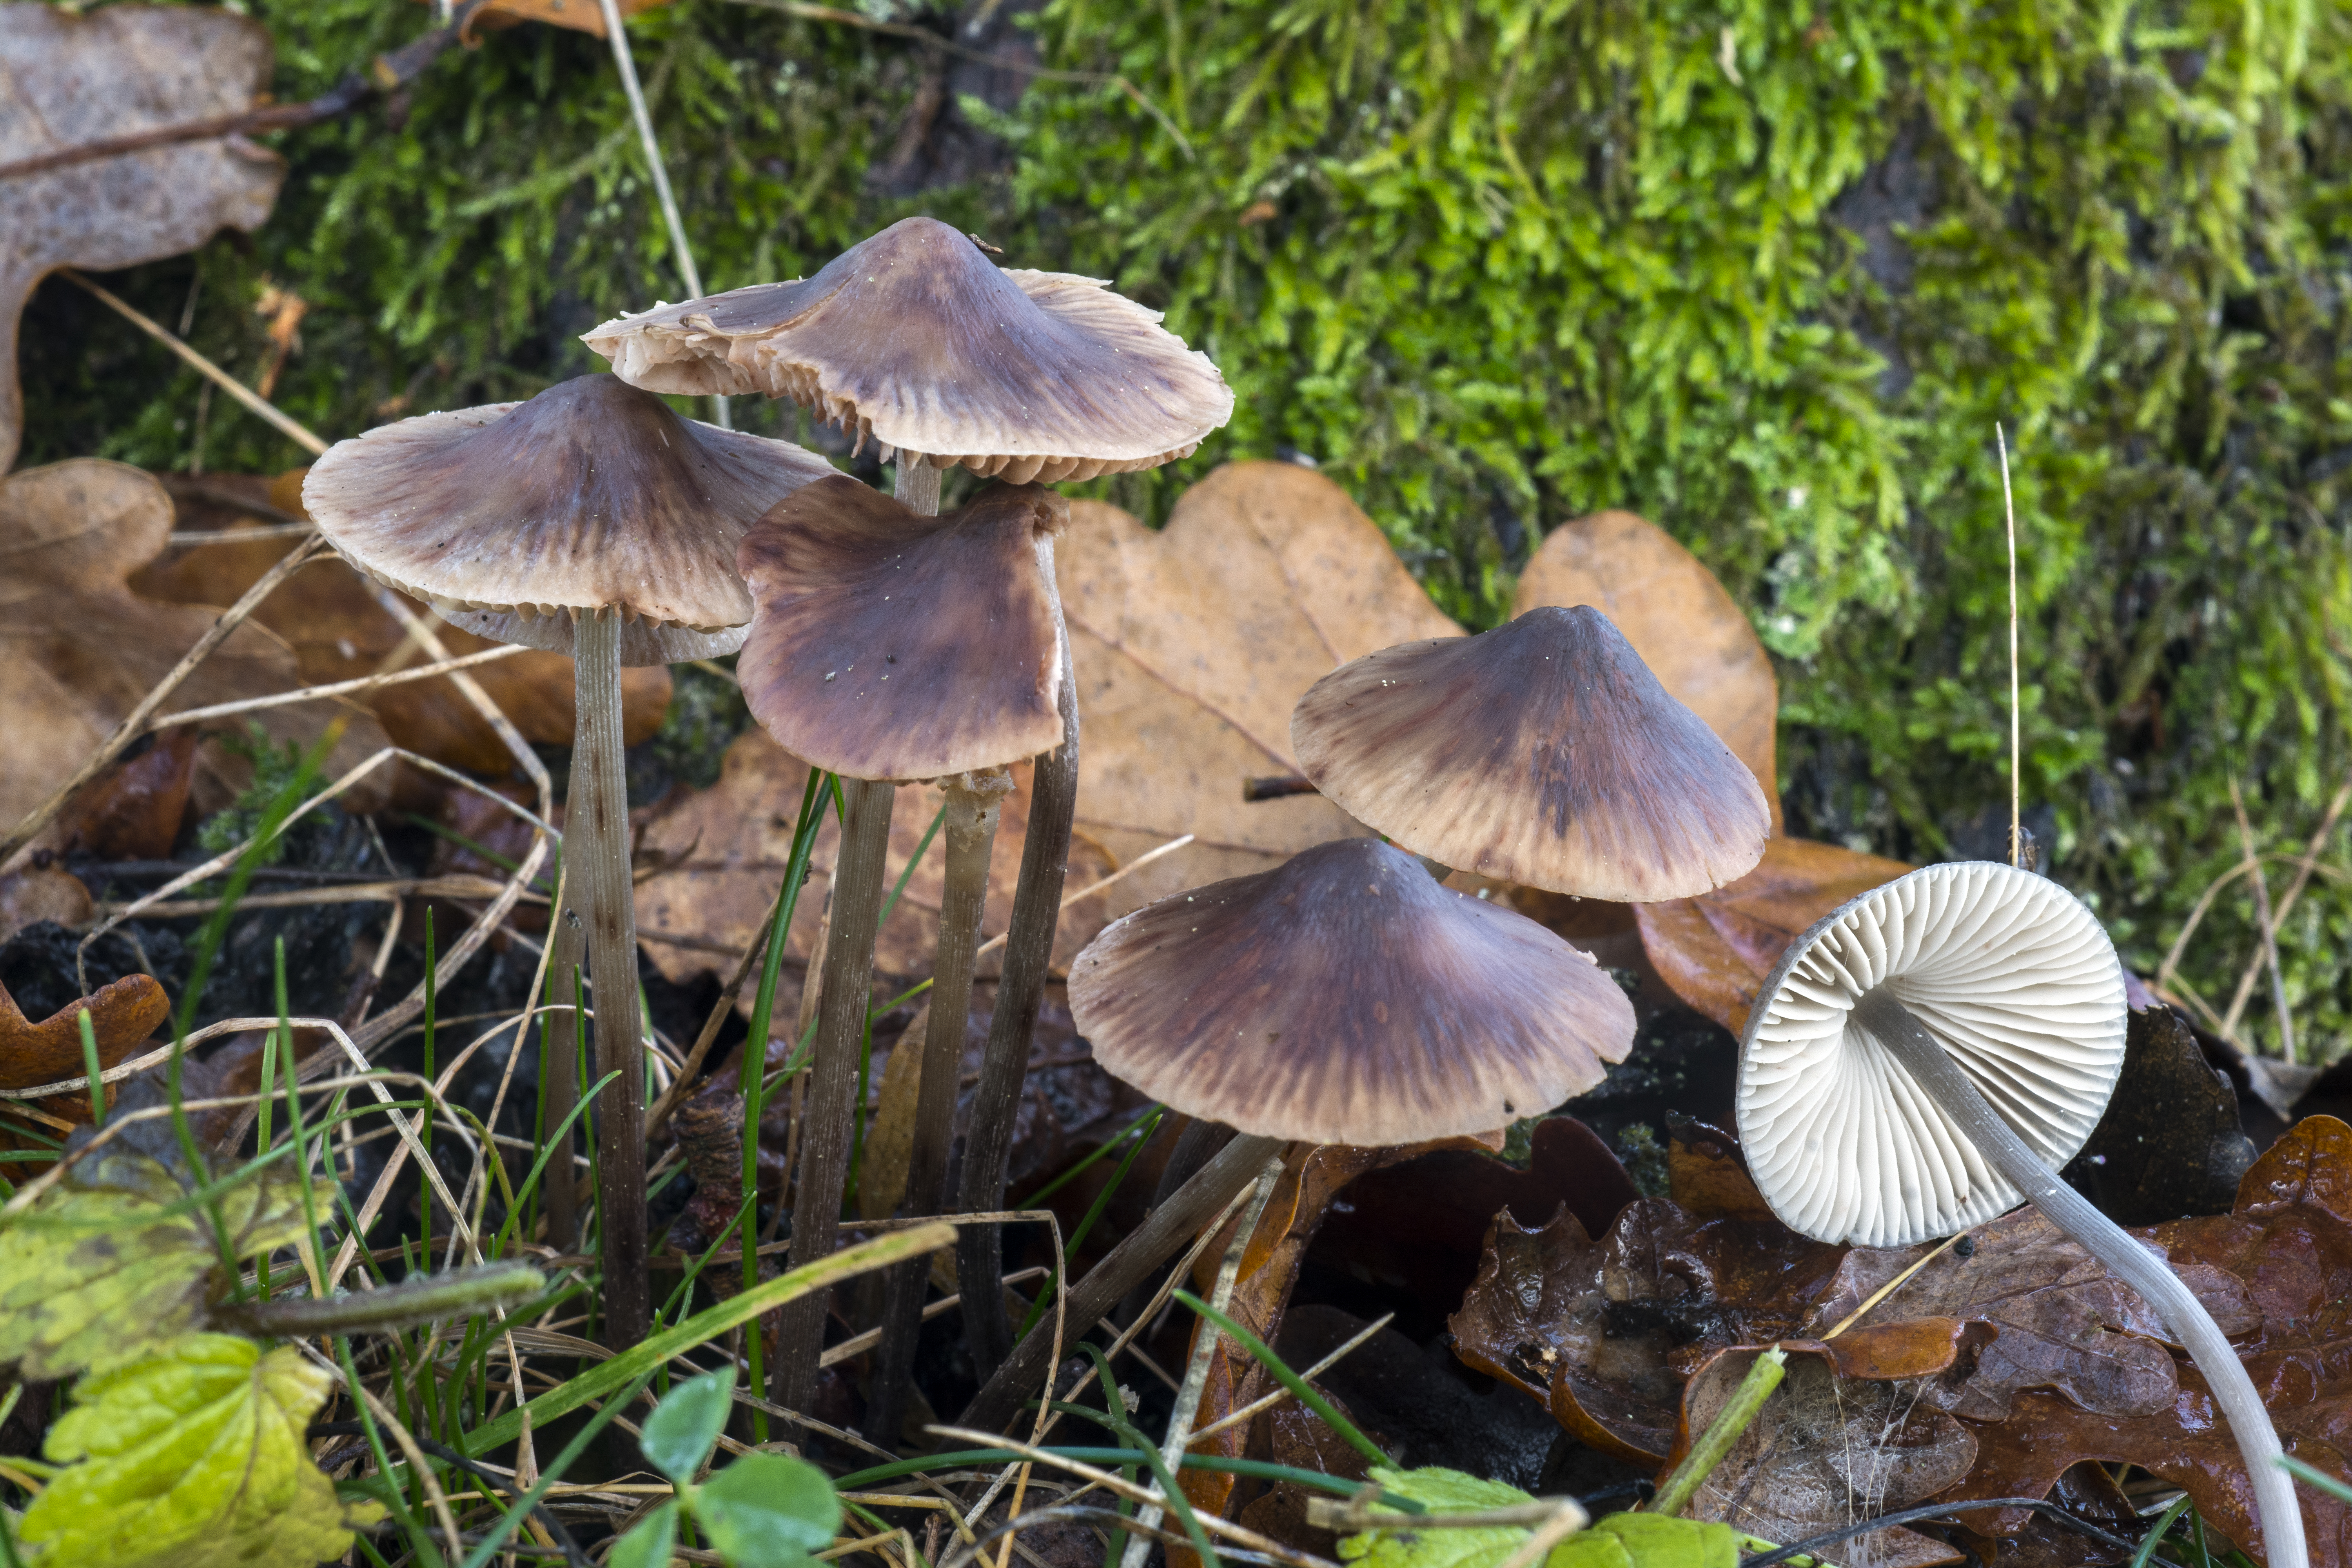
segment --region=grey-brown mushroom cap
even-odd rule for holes
[[[1294,710],[1291,736],[1302,770],[1329,800],[1398,843],[1451,867],[1556,892],[1630,903],[1696,896],[1738,879],[1759,862],[1769,830],[1769,810],[1756,778],[1699,718],[1670,695],[1604,615],[1591,606],[1545,607],[1473,637],[1402,644],[1348,663],[1314,684]]]
[[[1059,482],[1150,468],[1187,455],[1232,416],[1234,395],[1213,363],[1159,325],[1160,315],[1111,291],[1101,279],[995,267],[967,237],[931,218],[910,217],[861,242],[805,280],[753,286],[604,323],[582,338],[625,380],[656,392],[786,396],[892,454],[899,449],[1013,482]]]
[[[2121,963],[2098,918],[2055,881],[1996,862],[1932,864],[1864,893],[1822,919],[1788,949],[1759,993],[1743,1037],[1734,1107],[1743,1152],[1761,1194],[1786,1225],[1818,1239],[1881,1247],[1910,1245],[1986,1222],[2022,1200],[1853,1012],[1864,994],[1883,987],[1927,1029],[1999,1113],[2054,1172],[2074,1156],[2097,1125],[2124,1066],[2127,1007]]]
[[[1056,700],[1065,655],[1049,560],[1039,549],[1067,523],[1067,501],[1043,486],[993,487],[957,511],[929,518],[859,481],[839,474],[785,497],[747,532],[738,560],[756,607],[737,673],[751,714],[787,752],[825,771],[870,781],[928,779],[1011,763],[1059,746],[1065,731]]]
[[[503,641],[570,653],[575,613],[618,610],[624,619],[622,661],[645,665],[733,650],[752,608],[734,560],[745,529],[780,498],[835,470],[823,458],[790,443],[730,432],[680,417],[657,397],[601,373],[562,383],[528,401],[424,415],[336,444],[309,473],[303,501],[323,534],[362,572],[432,605],[458,626]]]
[[[1068,986],[1073,1016],[1104,1069],[1173,1109],[1261,1136],[1377,1147],[1494,1130],[1592,1089],[1632,1046],[1635,1020],[1626,995],[1591,959],[1533,921],[1434,881],[1418,860],[1374,838],[1318,845],[1270,871],[1204,886],[1139,910],[1108,926],[1073,963]]]

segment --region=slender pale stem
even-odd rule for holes
[[[920,1067],[904,1203],[908,1215],[938,1214],[946,1206],[948,1163],[961,1057],[990,866],[1003,801],[1013,786],[1010,773],[1001,769],[946,781],[945,873],[940,930]],[[929,1266],[927,1258],[898,1266],[887,1276],[881,1329],[881,1361],[874,1384],[866,1434],[871,1442],[895,1447],[911,1373]]]
[[[577,1057],[572,1047],[574,1024],[570,1007],[581,999],[572,995],[572,978],[582,962],[587,919],[578,878],[567,871],[560,877],[555,909],[551,911],[545,986],[550,1003],[564,1008],[551,1017],[542,1032],[545,1110],[543,1124],[548,1130],[563,1126],[578,1102]],[[575,1131],[567,1131],[543,1184],[548,1225],[546,1242],[560,1254],[572,1251],[578,1237],[578,1177],[572,1154]]]
[[[1882,987],[1866,994],[1854,1007],[1854,1018],[1886,1047],[2001,1175],[2020,1189],[2047,1218],[2138,1293],[2169,1326],[2203,1374],[2248,1467],[2267,1568],[2308,1568],[2303,1517],[2287,1473],[2275,1462],[2282,1450],[2267,1411],[2230,1342],[2194,1296],[2159,1256],[2122,1229],[2053,1172],[1991,1106],[1923,1024]]]
[[[1241,1133],[1177,1193],[1151,1211],[1145,1221],[1071,1288],[1062,1308],[1062,1342],[1067,1346],[1087,1332],[1134,1287],[1174,1256],[1196,1232],[1218,1215],[1284,1150],[1285,1141]],[[1050,1312],[1002,1363],[960,1419],[961,1426],[1007,1431],[1024,1399],[1033,1397],[1049,1368],[1055,1323]],[[971,1276],[960,1274],[967,1303],[974,1293]]]
[[[1079,718],[1066,630],[1057,599],[1054,606],[1063,673],[1057,700],[1066,734],[1061,746],[1035,759],[1024,847],[1007,936],[1006,952],[966,1140],[957,1205],[963,1213],[987,1213],[1001,1208],[1022,1087],[1055,937],[1074,816],[1079,762]],[[996,1280],[1003,1275],[1002,1227],[989,1224],[959,1228],[958,1260],[966,1340],[977,1371],[991,1380],[1012,1343],[1012,1329]],[[1055,582],[1052,535],[1040,535],[1036,548],[1045,583]]]
[[[566,825],[566,870],[578,877],[593,990],[596,1075],[617,1074],[594,1108],[598,1161],[598,1208],[605,1333],[612,1349],[624,1349],[641,1341],[650,1325],[644,1137],[644,1074],[623,752],[619,665],[622,616],[617,611],[577,616],[574,641],[576,726]]]
[[[809,1089],[803,1106],[789,1257],[794,1269],[815,1263],[834,1250],[846,1177],[860,1058],[869,1003],[872,966],[895,791],[891,783],[842,779],[844,822],[835,873],[832,931],[824,959]],[[788,1409],[806,1410],[815,1393],[830,1290],[820,1289],[794,1301],[781,1313],[778,1352],[771,1375],[771,1399]]]

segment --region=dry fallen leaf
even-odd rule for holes
[[[55,866],[29,865],[0,874],[0,943],[27,927],[45,921],[77,929],[88,926],[94,910],[89,889],[77,878]]]
[[[211,611],[142,599],[126,585],[130,574],[163,547],[173,520],[170,498],[152,477],[126,466],[95,459],[76,459],[0,479],[0,725],[11,737],[10,766],[0,772],[0,821],[15,822],[43,801],[206,632],[217,617]],[[294,658],[269,632],[250,625],[237,628],[172,696],[166,711],[294,689],[302,684]],[[327,765],[330,775],[383,747],[383,735],[363,713],[313,701],[261,710],[255,718],[273,739],[309,744],[338,713],[352,722]],[[242,772],[238,761],[208,745],[199,756],[199,782],[213,799],[226,800]],[[379,780],[344,798],[362,808],[380,801]]]
[[[1942,1352],[1916,1355],[1884,1377],[1859,1376],[1834,1347],[1790,1345],[1783,1382],[1692,1498],[1686,1518],[1725,1522],[1760,1539],[1785,1543],[1923,1500],[1962,1480],[1977,1458],[1979,1444],[1973,1430],[1920,1396],[1953,1360],[1954,1344],[1921,1336],[1914,1351]],[[1855,1537],[1838,1547],[1835,1560],[1853,1568],[1919,1568],[1962,1560],[1962,1552],[1899,1526]],[[1715,1353],[1691,1378],[1685,1394],[1681,1450],[1715,1418],[1754,1362],[1757,1350],[1734,1349]]]
[[[740,736],[725,754],[719,781],[706,790],[679,795],[647,823],[639,837],[637,858],[662,867],[638,885],[635,908],[638,936],[666,978],[681,984],[708,974],[724,981],[765,915],[785,870],[806,780],[806,767],[755,728]],[[929,973],[937,936],[944,849],[935,839],[877,938],[876,968],[880,974],[918,979]],[[1005,800],[992,858],[983,937],[1001,934],[1008,921],[1027,819],[1029,766],[1015,766],[1016,791]],[[829,813],[811,856],[814,873],[797,899],[788,953],[804,963],[823,909],[839,836],[837,819]],[[904,784],[896,793],[887,873],[893,885],[940,806],[941,792],[931,784]],[[1064,911],[1055,947],[1055,964],[1064,966],[1104,922],[1099,894]],[[1072,844],[1066,891],[1076,891],[1114,868],[1108,858],[1081,835]],[[982,957],[980,973],[996,973],[1002,951]],[[747,1012],[753,997],[746,985],[740,1005]],[[780,1004],[779,1017],[788,1023],[791,1012]]]
[[[599,38],[607,36],[600,0],[494,0],[468,16],[463,37],[469,47],[477,41],[473,36],[476,29],[499,31],[530,21],[584,32]],[[625,18],[666,4],[668,0],[618,0],[618,10]]]
[[[304,683],[323,684],[431,662],[379,599],[380,590],[336,556],[309,564],[264,601],[253,618],[291,646]],[[281,538],[233,539],[262,523],[252,510],[289,511],[298,507],[301,468],[268,480],[257,476],[209,476],[200,495],[182,487],[178,506],[181,529],[229,533],[230,541],[173,547],[131,577],[140,595],[177,604],[221,605],[231,604],[299,542]],[[381,689],[362,700],[395,743],[450,766],[502,776],[514,766],[507,747],[445,677]],[[571,744],[575,713],[572,660],[562,655],[530,649],[468,671],[529,742]],[[646,667],[622,672],[624,742],[635,746],[659,731],[673,686],[666,667]],[[453,657],[465,657],[499,645],[435,619],[432,624]]]
[[[1463,635],[1430,601],[1370,520],[1329,479],[1291,464],[1253,461],[1221,468],[1187,491],[1158,534],[1108,504],[1078,501],[1055,552],[1083,722],[1076,823],[1122,861],[1184,832],[1199,839],[1110,890],[1108,913],[1121,913],[1187,887],[1265,869],[1303,848],[1366,830],[1317,795],[1249,803],[1241,796],[1244,778],[1297,773],[1290,738],[1290,711],[1308,686],[1341,663],[1407,640]]]
[[[1778,687],[1771,662],[1748,617],[1708,569],[1662,529],[1627,511],[1604,510],[1570,521],[1549,533],[1520,575],[1513,604],[1514,616],[1538,606],[1591,605],[1606,614],[1673,697],[1693,710],[1755,773],[1764,789],[1776,835],[1782,827],[1775,758]]]
[[[1736,1034],[1741,1033],[1761,983],[1791,942],[1814,922],[1855,896],[1914,868],[1905,863],[1858,853],[1826,844],[1777,837],[1769,841],[1762,862],[1745,877],[1703,896],[1633,907],[1644,950],[1659,974],[1685,1004]]]
[[[119,5],[83,14],[37,0],[0,5],[0,163],[250,108],[271,81],[273,47],[261,23],[215,8]],[[43,277],[61,266],[115,270],[198,247],[224,226],[251,231],[267,220],[285,174],[278,155],[239,137],[163,146],[0,182],[0,472],[14,461],[23,425],[15,341],[24,303]]]

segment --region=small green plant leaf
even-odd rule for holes
[[[128,1153],[101,1161],[89,1182],[56,1187],[0,1234],[0,1366],[14,1362],[26,1379],[51,1380],[145,1351],[201,1326],[205,1309],[220,1286],[222,1248],[213,1235],[213,1216],[160,1162]],[[305,1230],[300,1187],[289,1176],[272,1169],[218,1195],[216,1207],[232,1257],[243,1259],[300,1241]]]
[[[1730,1526],[1646,1514],[1622,1513],[1605,1517],[1551,1549],[1542,1568],[1738,1568],[1737,1539]],[[1416,1530],[1402,1525],[1342,1538],[1338,1546],[1340,1560],[1370,1568],[1496,1568],[1527,1542],[1533,1531],[1521,1526],[1472,1527]],[[1445,1468],[1429,1468],[1399,1472],[1374,1466],[1370,1478],[1387,1491],[1420,1501],[1434,1513],[1461,1514],[1518,1506],[1538,1500],[1520,1489]]]
[[[334,1378],[288,1347],[265,1352],[253,1342],[219,1334],[196,1334],[83,1380],[75,1392],[76,1406],[51,1429],[44,1447],[48,1459],[65,1466],[23,1517],[20,1534],[37,1564],[107,1563],[118,1568],[303,1568],[349,1551],[352,1529],[381,1515],[373,1504],[345,1505],[306,1451],[304,1427],[333,1386]]]
[[[617,1541],[606,1561],[607,1568],[668,1568],[677,1532],[677,1502],[674,1500],[663,1501]]]
[[[729,1416],[735,1374],[732,1366],[677,1384],[645,1421],[638,1445],[647,1458],[665,1475],[681,1487],[689,1483],[709,1457]]]
[[[814,1552],[831,1545],[841,1521],[841,1509],[829,1479],[813,1465],[784,1455],[755,1452],[739,1458],[694,1492],[693,1510],[712,1547],[738,1568],[801,1568]]]

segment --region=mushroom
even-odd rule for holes
[[[1381,1146],[1491,1131],[1592,1089],[1632,1047],[1635,1019],[1627,996],[1594,961],[1532,920],[1434,881],[1411,855],[1369,837],[1318,845],[1273,869],[1175,894],[1112,922],[1075,960],[1068,983],[1071,1011],[1099,1067],[1176,1110],[1237,1128],[1238,1135],[1070,1290],[1062,1306],[1062,1342],[1081,1335],[1293,1141]],[[1055,1334],[1042,1324],[999,1369],[962,1419],[992,1428],[1043,1373]]]
[[[338,443],[309,473],[302,496],[320,531],[362,572],[487,637],[570,654],[575,661],[576,733],[567,817],[567,918],[585,918],[599,1073],[618,1073],[595,1115],[606,1331],[615,1347],[635,1342],[649,1327],[644,1160],[644,1075],[622,756],[619,668],[732,652],[744,638],[752,602],[736,570],[736,550],[748,525],[782,497],[835,470],[821,458],[788,443],[725,431],[678,417],[661,399],[602,374],[562,382],[528,401],[421,416]]]
[[[904,1192],[914,1213],[943,1209],[959,1068],[999,808],[1013,784],[1008,764],[1061,744],[1064,636],[1053,580],[1052,541],[1067,522],[1067,502],[1042,486],[996,487],[947,517],[927,517],[848,477],[834,476],[787,496],[746,534],[738,559],[756,608],[737,672],[752,714],[784,750],[849,781],[936,779],[945,787],[946,865],[940,931]],[[839,1212],[856,1091],[857,1037],[821,1040],[804,1138],[801,1215]],[[929,1268],[919,1258],[890,1270],[867,1430],[880,1442],[898,1434]],[[793,1265],[813,1261],[831,1248],[830,1227],[811,1220],[794,1225]],[[836,901],[835,952],[844,921],[873,924],[876,910]],[[844,1009],[836,1023],[863,1032],[862,1014]],[[864,996],[866,983],[844,977],[849,994]]]
[[[2173,1331],[2208,1382],[2248,1467],[2271,1568],[2305,1568],[2304,1526],[2265,1408],[2225,1335],[2158,1255],[2127,1234],[2055,1173],[2095,1130],[2124,1064],[2126,1025],[2125,981],[2116,952],[2095,917],[2060,886],[2040,876],[1995,862],[1930,865],[1859,896],[1819,921],[1788,950],[1765,983],[1744,1033],[1737,1089],[1737,1124],[1756,1184],[1782,1222],[1816,1239],[1874,1247],[1903,1247],[1979,1225],[2025,1199],[2148,1302]]]
[[[1759,862],[1769,830],[1769,809],[1756,778],[1697,715],[1669,695],[1605,615],[1591,606],[1541,607],[1476,637],[1402,644],[1345,664],[1312,686],[1295,709],[1291,732],[1303,772],[1326,796],[1377,831],[1443,865],[1551,891],[1633,903],[1694,896],[1738,879]]]
[[[940,470],[957,466],[1016,483],[1067,481],[1150,468],[1190,454],[1232,415],[1233,395],[1212,363],[1158,325],[1160,315],[1110,292],[1100,279],[996,267],[970,238],[933,218],[909,217],[850,248],[807,280],[755,286],[609,321],[583,336],[625,380],[656,392],[760,393],[792,399],[897,459],[896,496],[922,516],[938,513]],[[1065,634],[1061,659],[1061,743],[1036,757],[1028,829],[996,1002],[961,1163],[957,1205],[967,1213],[1001,1208],[1019,1094],[1054,941],[1075,803],[1080,729]],[[776,1402],[798,1408],[814,1389],[823,1307],[815,1297],[786,1309],[772,1389]],[[965,1331],[978,1366],[992,1368],[1008,1348],[1011,1329],[995,1291],[964,1291]],[[834,987],[833,973],[870,973],[870,934],[836,921],[851,952],[828,953],[824,1005],[863,1010],[863,983],[853,994]],[[999,1227],[974,1225],[959,1229],[959,1272],[966,1279],[994,1279],[1003,1271]],[[887,833],[887,802],[857,808],[852,796],[878,785],[845,785],[845,797],[868,834]],[[820,1023],[819,1073],[826,1046],[850,1030]]]

